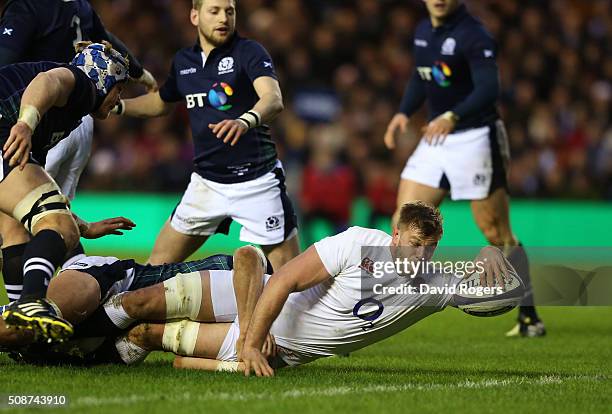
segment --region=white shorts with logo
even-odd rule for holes
[[[61,189],[63,194],[67,196],[70,200],[74,199],[76,189],[81,175],[89,159],[91,153],[94,127],[94,122],[92,117],[88,115],[82,118],[82,121],[78,128],[71,132],[71,134],[60,142],[48,152],[46,162],[45,169],[57,183]]]
[[[297,231],[296,217],[291,203],[286,193],[282,164],[278,161],[274,170],[256,179],[240,183],[224,184],[211,181],[203,178],[197,173],[192,174],[190,183],[180,202],[171,216],[170,225],[180,233],[188,235],[208,236],[217,233],[227,234],[232,220],[242,225],[240,241],[263,245],[277,244],[293,237]]]
[[[509,161],[509,147],[506,131],[503,123],[500,119],[494,124],[484,127],[460,131],[449,135],[442,145],[432,146],[422,139],[413,154],[409,159],[401,175],[401,179],[410,180],[430,187],[450,190],[451,198],[455,200],[479,200],[487,198],[495,189],[507,187],[506,180],[507,165]]]

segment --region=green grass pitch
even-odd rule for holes
[[[479,412],[500,413],[601,413],[612,412],[612,308],[566,308],[541,308],[541,313],[549,330],[548,337],[535,339],[508,339],[502,335],[513,323],[514,313],[495,318],[474,318],[454,309],[448,309],[423,321],[394,337],[353,354],[348,358],[328,358],[302,367],[280,370],[272,379],[246,378],[238,375],[175,370],[171,368],[171,358],[160,353],[151,355],[144,364],[135,367],[105,366],[90,368],[45,368],[16,365],[5,356],[0,356],[0,395],[5,404],[8,395],[40,394],[65,395],[68,399],[68,407],[51,409],[16,409],[0,406],[0,412],[119,413],[334,413],[346,412],[407,413]]]

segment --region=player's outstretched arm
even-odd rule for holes
[[[259,98],[259,100],[252,109],[261,115],[261,124],[266,124],[272,122],[284,109],[283,99],[281,89],[278,81],[271,77],[267,76],[263,76],[256,79],[253,83],[256,92]]]
[[[122,231],[130,231],[137,225],[132,221],[124,217],[118,217],[106,219],[95,222],[88,222],[82,219],[73,213],[73,216],[78,226],[81,237],[88,239],[95,239],[110,235],[123,235]]]
[[[310,248],[280,268],[269,280],[256,306],[247,334],[242,354],[242,359],[245,364],[244,373],[248,376],[252,370],[258,376],[273,376],[274,372],[261,351],[264,342],[272,324],[281,311],[290,293],[305,290],[326,280],[330,277],[314,246]]]
[[[112,112],[118,115],[122,115],[141,118],[149,118],[161,116],[169,114],[173,110],[175,105],[164,101],[158,92],[153,92],[131,99],[120,100],[120,103]]]
[[[244,363],[240,362],[226,362],[213,359],[209,359],[193,357],[187,357],[177,356],[173,363],[173,367],[179,369],[192,369],[208,371],[225,372],[238,372],[244,370]]]
[[[19,165],[20,169],[24,168],[28,160],[32,145],[31,138],[43,115],[54,106],[61,107],[66,104],[75,86],[75,76],[68,68],[56,68],[45,72],[39,73],[29,84],[22,96],[18,121],[11,129],[10,135],[3,148],[3,158],[8,160],[11,167]]]
[[[407,86],[402,99],[399,110],[390,122],[385,133],[384,140],[385,144],[389,150],[395,149],[397,139],[398,135],[406,133],[410,118],[423,104],[426,98],[426,93],[425,86],[417,71],[415,70]]]

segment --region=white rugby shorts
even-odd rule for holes
[[[193,172],[189,185],[180,202],[172,214],[170,221],[172,227],[180,233],[188,235],[208,236],[217,233],[228,234],[232,219],[242,225],[240,240],[245,242],[262,245],[275,245],[293,237],[297,231],[297,221],[291,202],[286,193],[284,172],[279,160],[274,170],[256,179],[240,183],[222,184],[205,179]]]
[[[82,118],[80,126],[72,131],[70,135],[61,141],[55,146],[48,151],[46,162],[45,169],[57,183],[65,196],[67,196],[70,200],[74,199],[75,193],[80,177],[88,162],[91,153],[94,127],[94,122],[92,116],[88,115]]]
[[[507,134],[503,123],[500,119],[494,124],[479,128],[464,130],[449,135],[442,145],[432,146],[422,139],[407,163],[401,175],[402,180],[410,180],[431,187],[449,190],[452,200],[481,200],[487,198],[492,192],[501,187],[507,189],[506,170],[510,158]]]

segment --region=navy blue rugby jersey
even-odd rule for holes
[[[15,53],[15,61],[23,62],[30,61],[43,61],[70,62],[75,54],[74,45],[78,42],[84,40],[108,40],[105,29],[99,18],[87,0],[9,0],[5,5],[0,22],[0,48],[7,49]]]
[[[478,127],[489,124],[499,118],[496,106],[498,92],[495,85],[490,91],[481,90],[477,91],[481,96],[473,96],[475,84],[475,74],[486,77],[486,81],[496,85],[498,81],[498,70],[496,61],[497,51],[496,43],[480,22],[469,14],[465,6],[461,5],[458,9],[442,26],[434,28],[428,18],[419,23],[416,29],[414,43],[414,53],[416,70],[411,83],[415,82],[417,87],[411,90],[420,98],[412,100],[406,111],[410,117],[426,99],[430,120],[450,110],[455,111],[460,117],[456,130]]]
[[[60,141],[65,138],[80,125],[82,117],[96,109],[97,101],[94,83],[79,69],[70,65],[51,62],[31,62],[11,65],[0,68],[0,150],[9,137],[11,129],[18,120],[22,95],[29,84],[39,73],[60,67],[65,67],[71,70],[75,76],[76,81],[74,89],[64,107],[53,107],[43,116],[32,137],[32,153],[35,160],[44,165],[47,152]]]
[[[226,119],[235,119],[253,107],[259,99],[253,85],[256,79],[263,76],[277,78],[272,60],[267,51],[257,42],[236,35],[225,44],[212,50],[209,56],[205,56],[199,44],[181,50],[175,55],[169,77],[160,90],[160,97],[167,102],[178,102],[184,100],[188,109],[195,150],[194,166],[196,172],[204,178],[221,183],[234,183],[248,181],[263,175],[274,168],[277,158],[276,147],[271,137],[269,127],[265,125],[247,131],[233,148],[216,137],[209,128],[209,124],[214,124]]]

